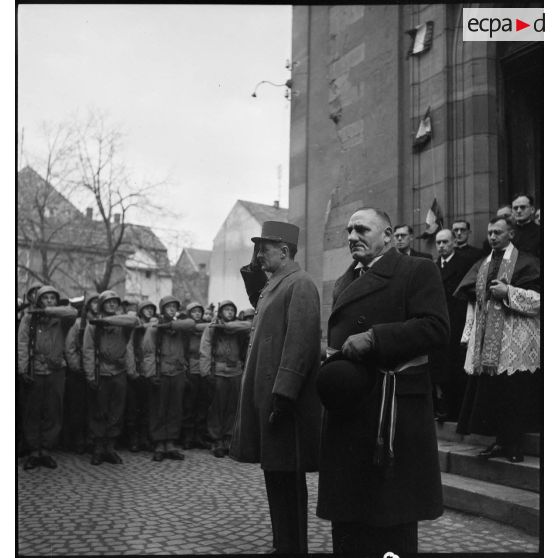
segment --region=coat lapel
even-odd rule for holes
[[[394,275],[396,265],[400,257],[405,257],[398,254],[393,247],[379,260],[364,275],[352,281],[354,265],[341,277],[338,289],[339,293],[333,304],[332,312],[332,316],[341,308],[352,302],[370,294],[384,287]]]

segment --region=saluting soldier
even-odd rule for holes
[[[128,376],[126,400],[125,421],[125,428],[128,446],[131,452],[137,452],[141,449],[146,450],[150,449],[149,438],[149,420],[148,387],[143,372],[143,341],[147,328],[158,323],[156,315],[157,308],[154,302],[147,300],[139,303],[137,314],[139,322],[132,334],[131,342],[133,349],[136,370],[139,375]]]
[[[149,425],[151,439],[155,445],[153,457],[153,461],[161,461],[165,458],[183,460],[185,455],[176,448],[175,441],[179,438],[182,418],[182,404],[185,381],[185,374],[187,362],[185,348],[185,335],[195,329],[195,323],[191,318],[176,320],[180,304],[179,300],[172,296],[164,296],[159,303],[160,316],[157,324],[147,328],[143,343],[143,371],[150,384],[149,389]]]
[[[197,302],[192,302],[186,306],[186,315],[195,321],[195,329],[189,333],[187,344],[187,354],[188,362],[186,387],[184,393],[182,432],[183,448],[187,450],[195,447],[202,448],[208,447],[207,418],[209,403],[209,390],[208,379],[201,376],[200,371],[200,345],[202,334],[210,323],[203,321],[204,306]]]
[[[68,373],[66,377],[66,395],[65,430],[67,434],[69,446],[79,454],[83,454],[86,447],[88,423],[87,418],[87,385],[83,363],[83,342],[85,331],[88,321],[97,317],[99,295],[96,293],[84,299],[81,315],[70,329],[66,339],[65,349],[68,366]]]
[[[27,386],[24,414],[23,431],[27,445],[31,452],[24,465],[25,471],[41,465],[50,468],[57,468],[57,463],[49,452],[55,445],[62,426],[64,389],[66,362],[64,355],[65,336],[77,316],[77,311],[70,306],[58,306],[60,299],[60,293],[52,286],[44,286],[37,290],[37,306],[29,309],[22,319],[18,334],[18,373]]]
[[[138,322],[135,314],[117,314],[121,299],[114,291],[107,290],[100,294],[98,299],[99,317],[89,321],[84,336],[83,359],[86,377],[89,388],[89,428],[93,438],[94,445],[91,461],[91,465],[99,465],[104,461],[114,464],[121,464],[122,460],[115,450],[115,440],[121,433],[126,397],[126,375],[137,375],[130,340],[131,335]]]
[[[250,323],[236,320],[237,307],[231,300],[225,300],[219,304],[219,308],[216,318],[203,333],[200,348],[200,362],[201,374],[207,378],[212,378],[215,387],[211,404],[209,408],[207,421],[209,436],[212,442],[212,450],[214,457],[223,458],[229,451],[236,412],[238,403],[243,365],[241,358],[241,351],[244,339],[250,328]]]

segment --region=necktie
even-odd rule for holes
[[[443,269],[445,266],[446,262],[447,261],[442,258],[441,261],[441,268]]]

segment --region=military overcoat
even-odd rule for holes
[[[317,289],[310,276],[295,262],[289,261],[286,266],[273,274],[267,283],[264,271],[250,271],[249,265],[241,270],[250,300],[256,309],[253,322],[230,453],[231,457],[242,462],[261,463],[262,469],[273,471],[316,471],[318,465],[321,407],[315,387],[316,375],[320,360],[320,304]],[[283,395],[294,401],[294,414],[273,427],[268,423],[272,408],[272,394]]]

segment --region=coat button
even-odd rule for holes
[[[259,298],[263,298],[263,294],[261,294]]]
[[[357,322],[358,325],[363,325],[366,321],[366,317],[362,315],[358,317]]]

